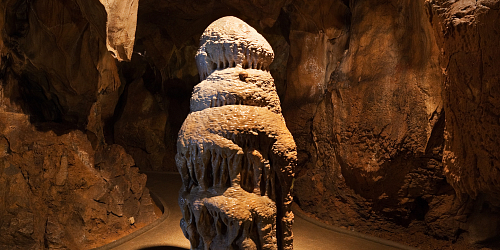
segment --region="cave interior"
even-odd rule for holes
[[[146,185],[148,174],[177,172],[175,161],[178,132],[190,111],[190,99],[194,88],[200,81],[195,59],[201,34],[211,22],[225,16],[235,16],[252,26],[268,41],[274,51],[274,61],[269,67],[281,105],[283,117],[297,147],[297,161],[291,194],[294,202],[305,214],[330,225],[386,239],[422,249],[500,249],[500,24],[500,0],[418,0],[366,0],[362,1],[332,0],[251,0],[247,1],[225,0],[111,0],[107,1],[61,0],[6,0],[0,2],[0,193],[0,249],[88,249],[106,244],[151,223],[157,218],[156,205]],[[179,190],[164,190],[176,194]]]

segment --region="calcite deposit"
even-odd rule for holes
[[[229,18],[222,18],[212,24],[204,31],[200,41],[200,48],[197,53],[196,58],[199,74],[202,81],[215,70],[223,68],[240,66],[239,67],[258,69],[261,70],[269,70],[269,66],[274,58],[274,54],[272,48],[262,35],[257,32],[251,27],[239,19]]]
[[[264,38],[251,27],[235,17],[224,17],[212,23],[205,31],[200,40],[200,46],[196,58],[200,76],[203,81],[195,87],[191,100],[191,111],[181,128],[177,144],[176,164],[183,180],[183,186],[180,192],[179,204],[183,213],[181,227],[185,235],[190,241],[192,249],[293,249],[291,198],[290,191],[296,159],[296,146],[281,114],[280,102],[275,89],[273,79],[267,70],[273,59],[274,54],[271,47]]]

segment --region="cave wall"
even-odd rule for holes
[[[297,81],[296,94],[288,95],[289,85],[284,100],[284,113],[290,128],[296,139],[299,152],[299,164],[296,178],[295,197],[301,208],[329,222],[359,231],[370,232],[374,228],[409,227],[409,234],[390,237],[416,237],[412,229],[441,237],[453,237],[458,230],[457,224],[449,219],[454,199],[453,191],[447,183],[443,172],[442,155],[444,116],[439,51],[422,1],[360,1],[344,7],[346,17],[330,24],[336,24],[337,33],[324,39],[307,40],[297,45],[300,49],[311,47],[302,53],[303,57],[292,57],[289,67],[289,82]],[[328,35],[327,28],[315,30],[322,25],[329,15],[311,11],[308,19],[318,19],[306,35],[310,37]],[[298,6],[300,16],[308,13]],[[292,21],[291,34],[296,33]],[[327,56],[317,48],[325,48]],[[326,59],[313,61],[309,57]],[[315,79],[311,79],[311,75],[321,75]],[[316,72],[315,68],[327,70]],[[295,80],[290,79],[291,75],[296,75]]]
[[[216,1],[141,0],[139,4],[120,5],[110,1],[9,1],[1,2],[2,16],[0,107],[0,111],[28,115],[30,124],[36,125],[33,133],[53,131],[52,140],[56,140],[70,131],[83,131],[94,155],[118,143],[126,152],[121,157],[133,156],[133,164],[143,170],[176,171],[174,160],[177,134],[189,111],[189,101],[193,88],[199,81],[194,57],[201,33],[213,21],[223,16],[235,15],[251,25],[268,40],[276,54],[271,68],[287,125],[297,144],[298,158],[293,194],[296,202],[307,213],[331,224],[399,241],[425,249],[456,248],[453,242],[487,242],[499,235],[499,207],[498,92],[498,19],[499,1],[381,0],[348,1],[344,0]],[[11,158],[10,138],[1,139],[3,159]]]
[[[118,6],[104,5],[97,1],[1,1],[0,8],[3,13],[0,17],[1,38],[0,43],[1,66],[0,77],[0,249],[87,249],[105,244],[150,223],[156,218],[153,202],[146,186],[146,175],[140,173],[132,158],[122,147],[105,138],[104,134],[109,134],[108,122],[113,120],[115,108],[124,89],[117,62],[125,58],[135,39],[129,39],[121,42],[111,39],[116,33],[108,32],[107,27],[115,30],[128,25],[124,23],[107,23],[108,14],[114,10],[121,10]],[[117,59],[107,50],[108,45],[124,53]]]
[[[72,130],[58,135],[51,131],[40,131],[31,125],[27,115],[13,112],[0,112],[0,130],[3,134],[0,138],[0,202],[0,248],[5,249],[87,249],[107,243],[151,222],[155,219],[153,202],[146,187],[146,176],[140,173],[131,156],[120,146],[115,144],[95,151],[85,134],[78,130]]]
[[[445,91],[443,96],[446,119],[445,139],[443,161],[448,182],[452,185],[460,199],[463,203],[468,204],[468,219],[463,221],[463,228],[468,231],[470,240],[479,242],[498,237],[500,230],[499,210],[500,206],[500,186],[498,181],[500,177],[500,153],[499,149],[500,139],[499,100],[500,90],[498,65],[500,65],[500,49],[498,45],[500,40],[498,23],[500,23],[500,1],[460,1],[456,2],[438,1],[429,1],[428,5],[430,20],[436,33],[437,43],[441,50],[441,66],[444,75],[443,84]]]
[[[452,7],[430,7],[435,3],[428,1],[306,1],[295,0],[263,4],[249,1],[250,7],[240,8],[227,2],[190,2],[181,6],[173,1],[155,6],[153,11],[148,3],[139,8],[137,39],[142,54],[150,53],[150,59],[163,80],[158,92],[168,114],[165,130],[165,146],[167,153],[157,158],[164,161],[162,169],[172,171],[173,147],[182,118],[187,115],[187,102],[192,86],[197,83],[195,67],[192,57],[201,31],[212,20],[224,15],[235,15],[254,26],[271,44],[276,52],[276,61],[270,66],[282,103],[284,116],[298,146],[298,162],[295,186],[295,199],[302,209],[327,222],[355,230],[406,241],[414,245],[432,247],[436,242],[420,242],[419,238],[428,236],[453,241],[466,238],[470,241],[483,240],[497,234],[496,219],[492,223],[491,230],[484,236],[473,238],[468,220],[477,209],[476,196],[462,198],[462,192],[455,194],[460,185],[449,183],[451,177],[448,155],[450,120],[445,114],[454,112],[449,107],[447,80],[450,74],[444,66],[447,59],[443,55],[455,45],[443,45],[443,24],[446,17],[432,12],[444,12]],[[492,182],[486,193],[496,198],[493,188],[496,184]],[[372,228],[383,228],[391,233],[376,233]],[[482,156],[483,160],[497,157],[491,154]],[[478,219],[497,213],[488,211]],[[255,15],[254,9],[262,10],[263,15]],[[487,168],[496,171],[496,166],[490,164]],[[458,76],[463,70],[456,70],[454,74]],[[156,168],[145,163],[144,168]],[[490,133],[489,140],[496,141]],[[484,184],[477,184],[474,190]]]

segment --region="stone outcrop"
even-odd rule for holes
[[[469,218],[461,221],[463,230],[468,231],[469,239],[476,242],[488,241],[500,237],[500,169],[500,114],[500,74],[498,70],[500,63],[500,50],[498,46],[500,28],[496,24],[500,23],[500,1],[459,1],[455,2],[439,1],[428,1],[426,5],[429,9],[429,17],[434,27],[441,51],[441,68],[443,69],[445,94],[443,96],[446,115],[446,123],[444,153],[443,162],[448,182],[452,185],[460,199],[469,206],[467,213],[472,213]]]
[[[290,83],[284,96],[283,107],[285,119],[297,142],[299,161],[295,186],[296,199],[302,208],[333,223],[368,233],[370,227],[396,227],[383,224],[387,218],[399,225],[412,228],[424,220],[430,228],[424,230],[431,233],[447,231],[451,235],[458,230],[457,223],[449,223],[446,216],[428,220],[426,216],[442,213],[444,205],[448,209],[453,200],[453,194],[445,179],[441,162],[441,152],[444,123],[443,105],[441,99],[441,71],[439,67],[439,52],[431,26],[422,3],[411,1],[393,1],[384,3],[375,1],[356,2],[347,5],[337,1],[330,6],[339,13],[336,19],[330,18],[328,12],[304,11],[304,3],[289,8],[290,16],[299,16],[309,21],[307,26],[297,18],[291,19],[289,73],[288,78]]]
[[[125,14],[112,5],[103,6],[99,1],[2,1],[0,5],[0,27],[1,31],[0,48],[0,243],[0,249],[86,249],[102,245],[144,226],[156,218],[153,210],[154,206],[146,186],[146,176],[140,173],[131,156],[119,145],[113,143],[109,123],[115,120],[115,113],[123,88],[118,62],[107,49],[107,42],[131,55],[134,37],[131,33],[124,42],[113,38],[123,38],[118,29],[126,24],[117,24],[116,17]],[[134,23],[128,27],[135,29]]]
[[[135,36],[137,24],[137,17],[139,1],[137,0],[129,0],[125,1],[121,0],[99,0],[104,6],[107,14],[106,31],[106,44],[107,48],[112,54],[116,58],[120,61],[130,61],[132,56],[135,39]]]
[[[272,76],[266,70],[272,61],[274,54],[270,46],[264,38],[246,23],[234,17],[224,17],[212,23],[205,31],[200,40],[200,46],[196,58],[200,76],[203,81],[195,87],[191,100],[191,111],[180,130],[177,146],[176,163],[183,180],[183,186],[180,192],[179,204],[183,213],[181,227],[186,237],[190,240],[192,249],[293,249],[291,198],[290,191],[293,175],[293,168],[296,161],[296,150],[294,141],[284,122],[281,112],[279,99],[275,90]]]
[[[145,186],[147,177],[139,172],[131,156],[126,154],[123,148],[117,145],[106,146],[99,150],[94,150],[86,135],[78,130],[72,130],[58,135],[51,131],[39,131],[30,123],[27,115],[10,112],[0,112],[0,153],[0,211],[0,248],[5,249],[86,249],[102,245],[151,222],[155,218],[154,205]]]

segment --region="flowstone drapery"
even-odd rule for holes
[[[196,56],[197,65],[202,82],[195,87],[191,99],[191,112],[185,120],[179,133],[177,148],[176,163],[183,180],[183,186],[180,191],[179,202],[183,215],[181,226],[185,236],[190,240],[191,249],[293,249],[293,237],[292,232],[293,214],[290,208],[292,200],[290,194],[294,165],[296,161],[296,146],[281,114],[280,102],[274,86],[274,81],[268,69],[274,57],[273,50],[267,41],[254,29],[240,19],[233,17],[224,17],[217,20],[207,27],[200,40],[200,48]]]

